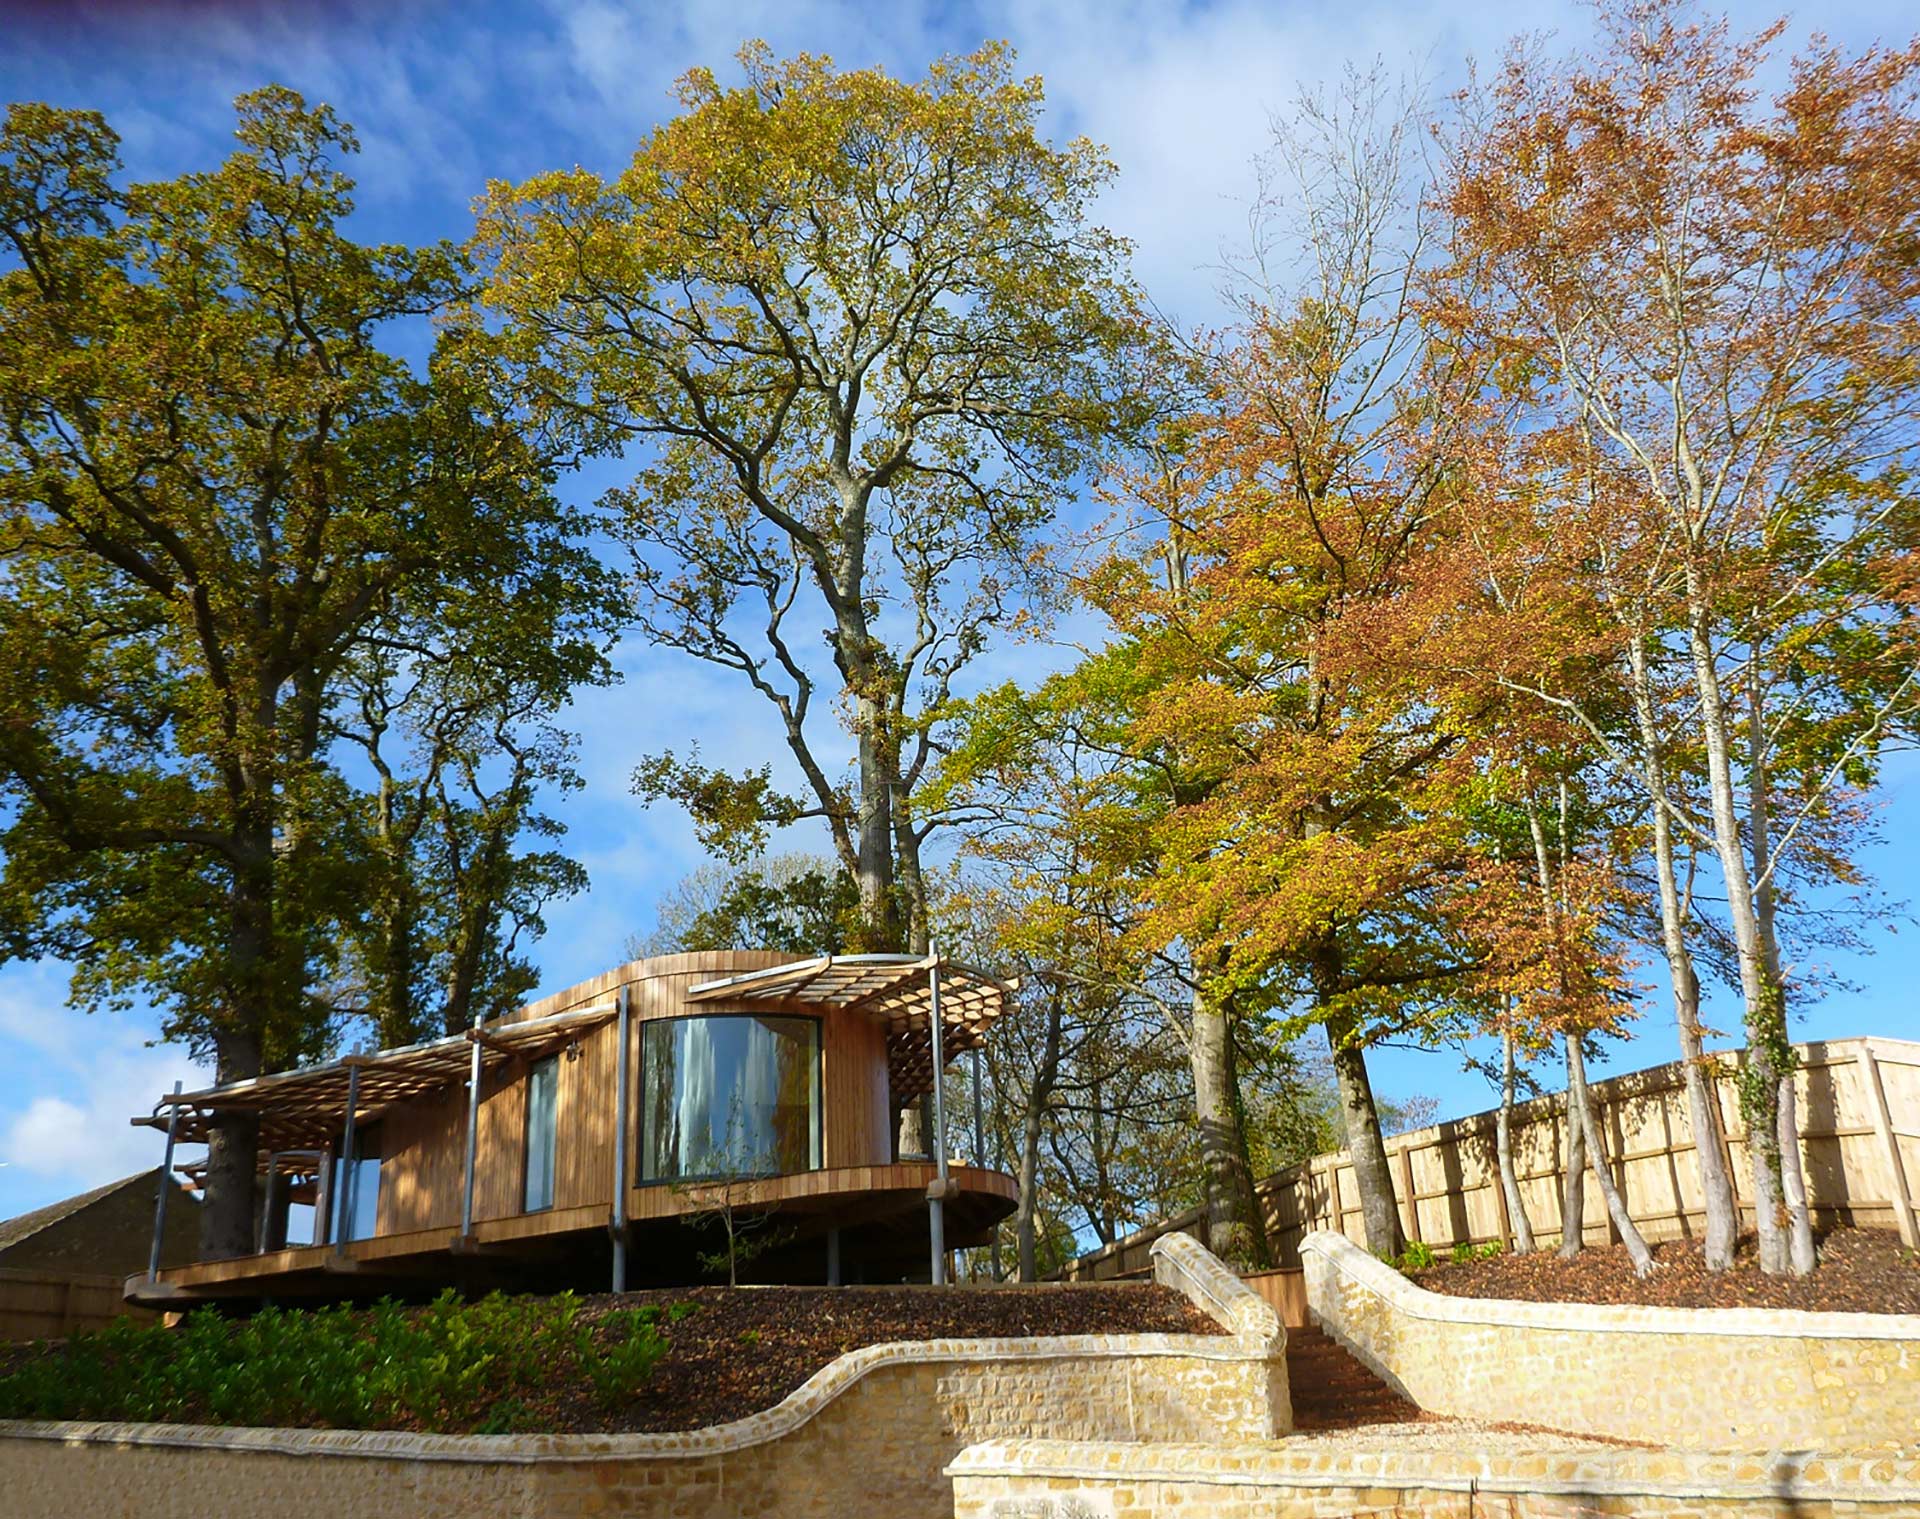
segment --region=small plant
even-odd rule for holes
[[[667,1351],[669,1344],[658,1328],[661,1312],[657,1306],[650,1305],[635,1309],[611,1311],[599,1322],[597,1335],[584,1337],[578,1358],[601,1406],[614,1409],[632,1398]]]
[[[759,1345],[762,1337],[761,1332],[757,1329],[749,1328],[739,1332],[737,1339],[740,1344],[751,1347]]]
[[[1411,1272],[1424,1270],[1436,1265],[1437,1258],[1430,1246],[1420,1241],[1412,1241],[1407,1247],[1397,1263],[1398,1269],[1404,1272]]]

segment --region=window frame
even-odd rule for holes
[[[629,1142],[634,1146],[634,1188],[706,1184],[808,1174],[826,1169],[826,1105],[824,1071],[826,1018],[816,1013],[738,1010],[684,1013],[638,1021],[638,1101],[635,1105]],[[814,1117],[809,1138],[809,1153],[819,1158],[801,1170],[733,1175],[725,1173],[656,1177],[647,1175],[646,1123],[647,1119],[647,1057],[648,1031],[654,1027],[703,1020],[729,1020],[733,1019],[780,1019],[808,1024],[812,1029],[812,1066],[809,1085]]]

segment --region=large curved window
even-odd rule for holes
[[[812,1018],[721,1015],[653,1021],[643,1025],[641,1180],[648,1181],[800,1172],[821,1165],[819,1023]]]

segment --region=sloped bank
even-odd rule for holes
[[[1920,1316],[1734,1309],[1690,1309],[1530,1303],[1442,1296],[1418,1287],[1341,1235],[1322,1231],[1301,1241],[1309,1306],[1324,1330],[1396,1390],[1428,1412],[1482,1420],[1519,1422],[1699,1451],[1883,1449],[1920,1452]]]
[[[129,1424],[0,1422],[0,1494],[12,1519],[66,1519],[72,1515],[178,1519],[270,1513],[277,1519],[428,1519],[507,1516],[670,1515],[675,1519],[839,1519],[869,1513],[924,1519],[952,1514],[953,1494],[942,1468],[964,1447],[981,1441],[1041,1438],[1110,1442],[1173,1440],[1203,1443],[1268,1439],[1290,1428],[1283,1330],[1272,1311],[1194,1240],[1171,1236],[1154,1250],[1155,1278],[1181,1291],[1229,1330],[1228,1336],[1138,1335],[904,1342],[868,1347],[839,1358],[772,1409],[729,1424],[671,1435],[425,1436],[386,1432],[237,1429]]]

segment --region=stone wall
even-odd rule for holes
[[[0,1486],[9,1518],[189,1519],[263,1512],[277,1519],[414,1519],[629,1515],[660,1519],[856,1519],[946,1519],[953,1497],[942,1469],[965,1445],[1041,1436],[1098,1442],[1263,1440],[1287,1429],[1283,1332],[1269,1309],[1190,1240],[1163,1250],[1166,1274],[1233,1332],[1225,1336],[1157,1335],[909,1342],[870,1347],[840,1357],[773,1409],[727,1425],[678,1434],[602,1436],[422,1436],[387,1432],[243,1430],[175,1426],[0,1423]]]
[[[1916,1519],[1920,1514],[1920,1458],[1820,1457],[1801,1452],[1753,1456],[1584,1448],[1408,1450],[1304,1441],[1235,1448],[1089,1445],[1036,1441],[986,1444],[968,1449],[948,1469],[954,1491],[954,1519],[1314,1519],[1366,1515],[1378,1519],[1596,1519],[1600,1516],[1642,1516],[1646,1519],[1842,1519]]]
[[[1512,1421],[1697,1450],[1888,1448],[1920,1451],[1920,1317],[1769,1310],[1702,1310],[1525,1303],[1448,1297],[1424,1290],[1337,1234],[1309,1234],[1302,1246],[1310,1308],[1324,1329],[1391,1385],[1425,1410],[1464,1418]]]

